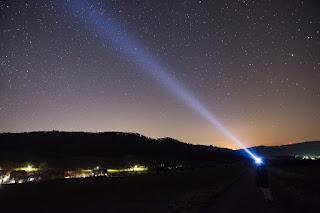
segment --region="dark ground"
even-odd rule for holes
[[[283,205],[279,199],[277,194],[276,194],[275,190],[272,190],[273,196],[275,200],[271,203],[266,203],[264,200],[263,195],[260,190],[256,187],[255,180],[255,175],[253,171],[251,171],[242,177],[238,182],[234,184],[224,193],[221,196],[217,197],[213,205],[209,206],[206,212],[211,213],[217,213],[245,212],[258,212],[262,213],[267,212],[274,212],[272,213],[281,212],[288,212],[288,209]]]
[[[317,212],[320,208],[320,183],[320,170],[318,165],[285,166],[268,168],[271,188],[274,198],[274,202],[266,203],[260,190],[256,187],[254,167],[248,167],[242,164],[225,164],[213,167],[185,171],[137,175],[129,177],[73,179],[46,182],[6,185],[0,185],[0,212],[90,212],[94,211],[115,213],[134,212],[170,213],[175,212],[185,213],[190,212],[217,213],[221,212],[226,213],[231,212],[244,213],[257,212],[282,212],[299,212],[310,213]]]
[[[269,212],[276,213],[285,213],[283,212],[298,213],[303,212],[305,213],[318,212],[320,208],[319,192],[316,191],[319,185],[315,179],[315,173],[319,174],[319,167],[301,166],[294,166],[296,167],[273,168],[269,168],[269,174],[270,186],[274,200],[273,202],[266,202],[261,191],[256,185],[254,168],[244,175],[240,180],[233,184],[223,193],[212,200],[212,204],[207,207],[208,208],[202,212],[213,213],[224,213],[235,212],[239,213],[243,212],[247,213],[254,212],[265,213]],[[294,170],[296,173],[288,173],[287,170]],[[313,186],[311,190],[309,185]]]
[[[242,164],[229,165],[218,165],[215,167],[175,172],[147,174],[128,177],[110,178],[101,178],[71,179],[46,182],[6,185],[0,185],[0,212],[10,211],[11,212],[90,212],[94,211],[105,212],[115,212],[119,213],[126,212],[150,212],[154,213],[161,212],[177,212],[196,211],[203,206],[216,194],[220,192],[233,182],[243,173],[244,169]]]

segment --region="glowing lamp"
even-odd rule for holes
[[[262,163],[262,159],[258,157],[255,158],[255,163],[257,164],[261,164]]]

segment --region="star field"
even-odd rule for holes
[[[101,15],[107,14],[125,31],[118,34],[125,34],[141,44],[144,49],[167,68],[172,76],[184,84],[228,129],[248,146],[261,145],[277,145],[302,141],[319,140],[320,102],[320,6],[316,1],[203,1],[101,1],[93,0],[86,3],[95,5]],[[171,137],[190,143],[211,145],[233,148],[239,148],[218,130],[181,102],[157,81],[148,78],[131,58],[125,55],[122,48],[105,39],[85,21],[81,3],[76,13],[71,12],[65,1],[34,0],[8,1],[0,2],[0,132],[48,131],[52,130],[97,132],[102,131],[123,131],[136,132],[152,137]],[[70,0],[74,5],[78,2]]]

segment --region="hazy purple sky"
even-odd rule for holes
[[[142,45],[145,51],[167,68],[171,75],[190,91],[236,136],[247,146],[260,145],[275,145],[320,139],[320,6],[318,1],[282,1],[278,0],[262,1],[170,1],[101,1],[91,0],[89,4],[95,5],[99,13],[108,15],[123,29],[125,34]],[[126,56],[120,48],[103,37],[84,21],[87,15],[80,9],[76,14],[70,11],[63,0],[6,0],[0,2],[0,65],[0,132],[17,132],[50,130],[73,131],[116,131],[135,132],[151,137],[172,137],[185,142],[235,148],[239,148],[217,129],[178,99],[160,83],[148,77],[132,59]]]

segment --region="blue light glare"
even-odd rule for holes
[[[256,157],[255,160],[256,164],[258,164],[258,165],[263,163],[262,159],[260,157]]]
[[[106,43],[111,43],[125,55],[131,59],[131,61],[140,66],[143,71],[150,76],[187,105],[194,110],[214,126],[216,127],[233,141],[246,151],[249,156],[255,160],[257,160],[256,156],[244,146],[242,142],[238,139],[216,119],[214,115],[207,110],[200,101],[177,80],[171,75],[168,68],[167,68],[158,61],[135,39],[125,30],[121,28],[119,23],[112,17],[110,17],[107,11],[102,9],[96,2],[83,0],[69,0],[67,1],[61,1],[64,6],[74,15],[77,20],[82,22],[85,26],[101,39],[101,42]]]

